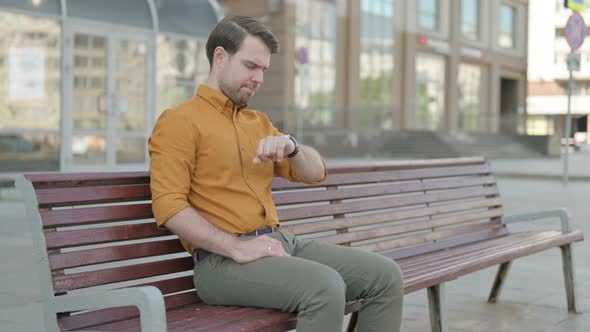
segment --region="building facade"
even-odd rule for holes
[[[380,133],[405,130],[499,132],[524,133],[526,120],[528,0],[248,0],[195,1],[191,0],[21,0],[0,0],[0,139],[0,174],[12,174],[25,171],[102,171],[147,169],[149,161],[146,145],[152,127],[160,113],[194,94],[198,84],[203,83],[209,70],[204,48],[207,35],[217,21],[225,15],[240,14],[258,17],[277,35],[281,45],[280,52],[274,56],[263,86],[250,106],[266,113],[280,129],[298,136],[304,143],[311,137],[329,139],[324,133],[342,133],[354,145],[363,134],[369,133],[378,139]]]
[[[555,134],[565,138],[567,105],[567,88],[569,77],[566,60],[570,52],[570,48],[564,36],[564,28],[572,11],[563,7],[563,1],[530,0],[530,8],[531,26],[529,44],[529,95],[527,99],[528,109],[528,131],[532,134]],[[573,73],[574,82],[572,92],[571,108],[572,120],[572,136],[580,144],[590,145],[590,130],[588,113],[590,115],[590,43],[586,42],[577,52],[581,55],[581,70]],[[590,12],[582,13],[587,25],[590,20]]]

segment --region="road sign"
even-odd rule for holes
[[[585,0],[564,0],[564,4],[565,8],[569,8],[573,10],[579,12],[584,12],[587,6],[587,1]]]
[[[573,53],[573,52],[568,54],[567,59],[567,66],[569,71],[580,71],[581,65],[581,57],[580,53]]]
[[[586,34],[586,28],[584,20],[582,16],[578,12],[574,12],[569,18],[566,25],[565,30],[565,37],[568,43],[572,50],[580,48],[584,41]]]

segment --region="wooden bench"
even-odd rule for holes
[[[406,293],[427,289],[433,331],[447,331],[444,301],[444,284],[463,275],[499,264],[499,270],[488,301],[495,302],[512,260],[551,248],[561,248],[568,310],[576,312],[574,271],[572,263],[572,242],[583,240],[583,233],[572,229],[565,209],[504,218],[496,181],[483,157],[451,159],[383,162],[331,166],[328,180],[320,185],[303,185],[276,178],[273,184],[273,194],[284,229],[301,236],[315,237],[319,240],[374,251],[395,259],[402,267]],[[268,309],[208,306],[200,301],[193,287],[193,260],[182,248],[177,238],[164,228],[158,229],[153,221],[150,201],[149,176],[147,172],[119,173],[55,174],[27,174],[16,183],[26,198],[46,308],[46,325],[49,331],[66,330],[129,331],[169,331],[284,331],[295,327],[297,315]],[[524,232],[508,232],[507,223],[553,217],[561,222],[561,228],[554,230],[532,230]],[[350,330],[354,329],[357,314],[352,314]],[[348,313],[359,308],[349,305]]]

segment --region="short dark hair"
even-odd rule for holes
[[[260,38],[270,50],[272,55],[278,52],[278,42],[275,36],[261,23],[252,17],[246,16],[231,16],[223,19],[218,23],[209,35],[206,45],[206,50],[208,61],[212,68],[214,50],[219,46],[223,47],[230,55],[234,55],[240,48],[247,34]]]

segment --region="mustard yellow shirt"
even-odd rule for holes
[[[263,227],[280,225],[271,193],[271,183],[275,174],[291,181],[304,182],[293,170],[288,158],[280,162],[257,164],[252,163],[260,140],[268,136],[282,135],[272,124],[266,115],[260,112],[245,109],[245,105],[234,105],[223,93],[205,85],[200,85],[195,96],[172,109],[165,110],[159,117],[150,137],[148,147],[151,160],[150,164],[152,207],[157,225],[162,227],[167,220],[186,207],[192,206],[212,224],[225,231],[235,235],[247,233]],[[180,239],[186,250],[191,253],[197,248]]]

